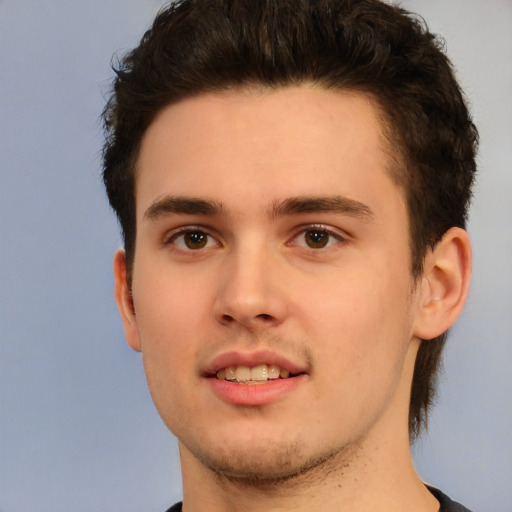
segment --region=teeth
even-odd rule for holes
[[[268,368],[268,378],[271,379],[278,379],[280,376],[280,367],[276,365],[269,365]]]
[[[216,375],[219,380],[236,381],[240,383],[261,382],[265,382],[268,380],[274,380],[280,378],[287,378],[291,375],[289,371],[273,364],[271,365],[262,364],[251,368],[243,365],[235,366],[231,366],[219,370]]]
[[[251,380],[251,370],[249,367],[240,365],[236,369],[236,381],[241,382],[245,382]]]
[[[225,376],[226,380],[235,380],[236,378],[235,367],[231,366],[225,369]]]
[[[263,364],[252,368],[250,371],[250,380],[257,381],[266,381],[267,379],[268,372],[267,365]]]

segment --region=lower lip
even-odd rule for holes
[[[261,384],[240,384],[235,382],[214,378],[216,377],[208,378],[207,380],[213,391],[220,399],[231,404],[249,406],[258,406],[270,404],[279,400],[297,388],[305,379],[307,375],[300,375],[291,378],[270,380]]]

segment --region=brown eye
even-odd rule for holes
[[[331,235],[327,232],[322,230],[309,230],[304,233],[305,242],[308,247],[315,249],[319,249],[323,248],[327,246],[330,240]]]
[[[314,225],[312,224],[300,230],[286,245],[298,247],[305,249],[314,250],[328,249],[335,246],[341,246],[346,240],[346,238],[339,228],[324,227],[324,225]]]
[[[170,236],[167,240],[163,240],[165,245],[182,252],[186,252],[206,250],[222,246],[211,234],[201,229],[188,229],[184,228]]]
[[[188,249],[195,250],[204,248],[208,242],[208,236],[206,233],[199,231],[190,231],[183,234],[183,239],[184,243]]]

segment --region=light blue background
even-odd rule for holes
[[[108,65],[112,54],[134,46],[163,2],[155,0],[0,0],[0,346],[0,512],[67,512],[162,511],[180,497],[181,489],[176,443],[158,418],[146,388],[140,357],[126,346],[112,295],[111,258],[120,241],[114,217],[108,209],[100,178],[101,131],[98,120],[112,73]],[[413,449],[419,474],[477,511],[494,512],[512,511],[512,231],[510,224],[512,217],[512,2],[508,0],[407,0],[401,4],[424,15],[432,30],[443,34],[481,132],[480,172],[469,229],[474,243],[475,269],[470,301],[449,342],[440,399],[431,420],[430,431]]]

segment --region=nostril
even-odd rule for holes
[[[267,324],[272,321],[273,321],[274,317],[269,314],[259,314],[250,318],[238,317],[227,314],[223,314],[220,321],[226,325],[238,322],[248,326],[252,324],[255,326],[259,324]]]

